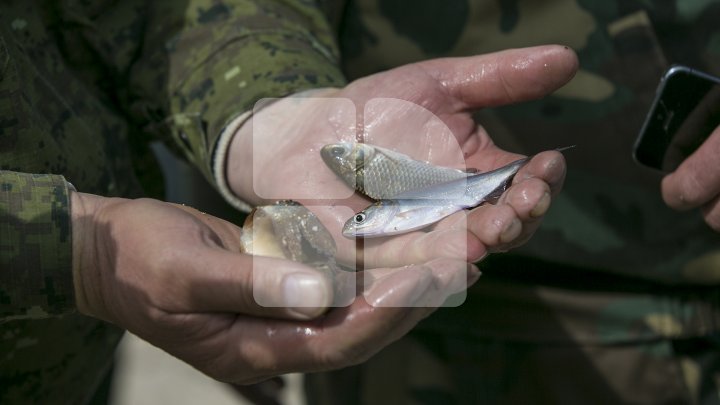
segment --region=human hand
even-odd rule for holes
[[[358,299],[348,306],[327,311],[333,301],[334,287],[320,272],[294,261],[246,255],[240,252],[241,229],[230,223],[187,207],[145,199],[137,200],[111,199],[71,192],[74,279],[77,308],[81,313],[111,322],[130,331],[217,379],[234,383],[250,383],[288,372],[309,372],[343,367],[361,362],[405,333],[460,287],[477,280],[478,270],[462,261],[442,260],[400,269],[378,269],[368,274]],[[343,272],[348,278],[356,273]]]
[[[661,185],[662,196],[665,202],[671,207],[678,210],[687,210],[700,208],[706,223],[714,230],[720,232],[720,126],[711,135],[702,145],[673,172],[663,178]]]
[[[471,112],[480,108],[514,103],[545,96],[569,81],[577,68],[577,58],[571,50],[558,46],[545,46],[464,58],[435,59],[405,66],[358,80],[341,89],[326,89],[300,97],[285,98],[257,111],[253,119],[238,131],[230,147],[227,176],[230,187],[238,196],[252,204],[261,204],[280,199],[295,199],[312,208],[334,235],[339,235],[343,224],[353,213],[366,207],[370,201],[351,192],[324,164],[319,155],[320,148],[328,143],[361,141],[389,148],[438,165],[475,168],[481,171],[497,168],[521,157],[497,148],[487,133],[473,121]],[[419,231],[397,236],[364,241],[364,254],[356,259],[356,242],[342,237],[336,238],[339,259],[346,263],[364,262],[366,268],[420,263],[436,257],[452,257],[475,262],[490,251],[509,249],[527,240],[536,229],[554,194],[561,188],[565,172],[564,158],[557,152],[546,152],[538,155],[518,173],[512,186],[496,205],[485,205],[447,218],[433,227],[431,232]]]

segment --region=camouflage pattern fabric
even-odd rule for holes
[[[308,88],[343,85],[331,29],[337,29],[345,74],[352,78],[407,62],[436,56],[468,54],[550,42],[562,42],[578,50],[582,68],[575,81],[551,98],[515,107],[483,112],[477,118],[503,147],[527,153],[568,144],[580,145],[568,157],[571,170],[566,189],[534,239],[519,255],[497,255],[482,264],[486,275],[462,307],[444,309],[419,326],[415,333],[361,367],[308,377],[312,403],[473,403],[477,402],[582,403],[590,402],[687,403],[717,400],[717,316],[718,238],[694,215],[673,213],[662,205],[657,190],[659,176],[636,168],[628,152],[663,68],[670,63],[682,62],[719,74],[718,1],[482,0],[418,1],[412,4],[384,0],[314,3],[307,1],[73,1],[4,2],[0,15],[0,123],[0,169],[4,170],[0,183],[11,182],[9,172],[61,174],[80,190],[105,195],[136,196],[143,189],[157,196],[158,175],[145,147],[150,139],[169,139],[209,177],[215,142],[229,120],[252,107],[257,98],[288,94]],[[0,294],[5,315],[0,325],[0,403],[85,402],[108,369],[110,355],[120,333],[114,327],[74,314],[37,320],[11,318],[28,315],[23,303],[15,307],[8,292]],[[3,263],[28,252],[9,250],[3,245],[0,290],[35,291]],[[36,210],[53,212],[49,200]],[[10,210],[7,217],[23,218],[20,212]],[[65,249],[53,243],[43,250]]]
[[[338,53],[325,17],[314,5],[291,1],[116,1],[110,0],[6,1],[0,7],[0,256],[0,404],[51,403],[87,403],[110,369],[113,352],[122,332],[111,325],[74,313],[71,272],[71,246],[67,188],[64,177],[81,191],[107,196],[162,195],[160,172],[147,148],[150,140],[169,140],[209,178],[215,143],[227,122],[251,108],[259,97],[276,97],[314,87],[341,86],[344,82],[337,65]]]
[[[419,325],[412,333],[362,365],[337,372],[308,375],[306,381],[309,403],[318,404],[433,404],[720,403],[720,323],[720,237],[705,225],[697,212],[677,213],[664,206],[659,191],[660,174],[641,168],[632,161],[631,149],[664,69],[679,62],[720,76],[720,1],[691,1],[483,0],[415,1],[412,6],[393,0],[349,0],[338,27],[344,69],[349,80],[406,63],[434,57],[479,54],[503,49],[551,43],[567,44],[578,52],[581,68],[573,81],[550,97],[534,102],[478,112],[477,120],[501,147],[528,154],[565,145],[578,145],[567,154],[568,176],[564,190],[554,202],[542,226],[527,245],[511,253],[492,255],[479,266],[484,274],[461,307],[441,309]]]
[[[0,221],[3,225],[0,229],[0,250],[4,253],[0,258],[3,270],[3,278],[8,280],[7,288],[1,289],[0,316],[4,319],[19,317],[40,318],[66,313],[74,307],[74,288],[72,282],[72,260],[69,210],[68,185],[61,176],[45,175],[32,175],[0,171]],[[33,273],[21,270],[33,267]],[[16,286],[33,286],[30,288],[12,288]],[[46,246],[55,246],[55,249],[42,249]]]

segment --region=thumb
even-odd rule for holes
[[[188,263],[192,268],[190,270],[197,280],[187,284],[192,287],[189,294],[192,311],[213,311],[237,313],[258,316],[305,320],[314,318],[323,314],[333,301],[333,290],[331,281],[321,272],[300,263],[282,259],[242,254],[224,251],[213,250],[209,255],[194,255],[195,259]]]
[[[545,96],[558,89],[572,79],[578,68],[578,60],[576,54],[568,47],[556,45],[542,46],[510,50],[469,57],[435,59],[419,63],[423,68],[449,91],[450,95],[459,101],[461,109],[473,109],[483,107],[497,106],[540,98]]]
[[[673,172],[664,177],[661,184],[662,197],[668,206],[677,210],[687,210],[697,208],[716,198],[720,191],[720,169],[718,169],[717,158],[720,154],[720,127],[718,127],[704,143]]]

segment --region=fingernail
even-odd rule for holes
[[[547,169],[549,170],[554,168],[563,162],[564,162],[564,157],[561,152],[560,154],[559,154],[547,163],[546,168]]]
[[[286,276],[283,281],[283,301],[289,312],[301,318],[305,318],[310,319],[322,314],[329,304],[329,298],[327,286],[325,281],[321,275],[317,275],[304,273],[293,273]]]
[[[506,227],[504,231],[500,234],[500,243],[508,243],[512,241],[519,236],[522,229],[522,224],[518,218],[514,218]]]
[[[545,171],[551,174],[548,180],[550,183],[554,183],[558,181],[564,177],[566,172],[565,159],[563,155],[559,154],[546,165]],[[557,167],[561,167],[561,170],[558,170]]]
[[[551,197],[549,193],[545,192],[533,209],[532,209],[530,213],[530,217],[537,218],[543,216],[548,210],[550,206],[551,202]]]

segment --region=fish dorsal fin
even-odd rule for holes
[[[403,159],[414,161],[419,161],[409,156],[393,150],[376,146],[372,146],[375,148],[376,152],[380,153],[384,156],[389,160],[395,163],[401,164]]]

